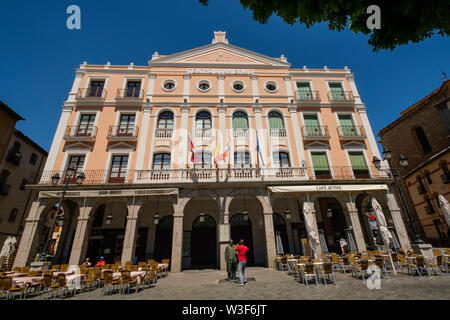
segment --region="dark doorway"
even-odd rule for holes
[[[204,215],[196,218],[193,224],[191,236],[191,266],[199,268],[204,267],[216,267],[217,263],[216,250],[217,250],[216,231],[216,224],[214,219],[208,215]]]
[[[231,238],[236,245],[242,238],[244,240],[245,244],[249,249],[247,256],[247,264],[253,264],[254,262],[253,237],[252,239],[252,224],[250,219],[245,220],[245,219],[243,214],[236,214],[231,218],[229,222],[230,224]]]
[[[106,264],[111,264],[117,261],[121,261],[124,237],[124,229],[104,229],[102,230],[94,230],[90,233],[93,239],[89,239],[87,252],[87,256],[95,263],[99,260],[100,256],[104,256]]]
[[[286,225],[284,218],[279,214],[274,212],[273,216],[273,220],[275,236],[277,233],[277,231],[280,232],[281,240],[283,248],[284,254],[293,253],[290,250],[287,234]]]
[[[141,262],[146,261],[146,255],[145,257],[147,239],[148,229],[146,228],[139,228],[137,237],[136,242],[135,257],[136,255],[137,261],[137,262]]]
[[[346,235],[345,230],[347,226],[343,209],[337,200],[333,198],[320,198],[319,201],[320,208],[323,222],[323,226],[329,252],[334,252],[338,253],[342,252],[339,243],[339,239],[343,238],[346,239]]]
[[[155,242],[153,258],[160,263],[163,259],[170,259],[172,254],[173,228],[173,216],[164,216],[158,223],[157,228],[156,226]]]

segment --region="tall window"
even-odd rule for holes
[[[209,112],[203,111],[196,114],[196,129],[210,129],[212,126],[211,115]]]
[[[109,182],[114,183],[123,183],[125,180],[127,171],[128,161],[128,156],[123,155],[119,155],[117,156],[113,156],[110,173]]]
[[[346,98],[345,93],[343,89],[342,84],[339,82],[331,82],[329,83],[328,83],[330,91],[330,96],[331,100],[345,100]]]
[[[211,168],[212,163],[211,159],[212,161],[211,153],[205,152],[200,152],[198,155],[199,159],[199,163],[194,166],[196,168]]]
[[[426,193],[426,189],[421,176],[417,176],[418,186],[418,193],[420,194],[424,194]]]
[[[32,153],[30,157],[29,162],[30,164],[35,165],[37,161],[38,157],[36,153]]]
[[[278,112],[272,111],[273,112],[269,112],[268,116],[269,120],[269,125],[270,129],[284,129],[284,124],[282,115]]]
[[[158,118],[158,129],[173,129],[174,120],[174,116],[172,112],[168,111],[161,113]]]
[[[303,115],[305,126],[304,134],[307,136],[322,136],[322,132],[320,126],[320,125],[317,114],[305,114]]]
[[[370,177],[368,168],[363,152],[350,152],[348,153],[353,172],[355,178],[368,178]]]
[[[297,83],[297,87],[298,97],[300,100],[309,100],[313,99],[313,97],[310,85],[308,82],[304,82],[300,83]]]
[[[14,222],[16,219],[18,213],[18,209],[17,208],[13,208],[10,213],[8,220],[10,222]]]
[[[12,148],[11,147],[11,152],[14,153],[18,153],[20,152],[21,144],[20,142],[16,141],[15,141]]]
[[[127,84],[126,92],[125,93],[125,97],[132,97],[137,98],[140,96],[141,82],[142,81],[128,81]]]
[[[85,157],[86,156],[71,156],[69,159],[68,167],[67,168],[71,167],[74,169],[74,173],[71,179],[70,178],[70,183],[75,183],[77,174],[80,171],[82,171],[84,165]]]
[[[82,114],[80,120],[76,133],[77,136],[91,136],[94,126],[95,119],[96,115],[94,114]]]
[[[96,81],[91,81],[87,96],[92,97],[102,97],[103,91],[104,86],[105,82],[104,80],[98,80]]]
[[[354,124],[352,117],[350,114],[339,114],[338,116],[341,132],[343,136],[357,136],[357,131]]]
[[[153,164],[153,169],[157,170],[160,169],[170,169],[171,157],[172,156],[168,153],[159,153],[154,155]]]
[[[135,114],[122,114],[120,117],[120,123],[117,134],[119,136],[133,136],[135,128],[134,123],[135,125]]]
[[[291,167],[290,166],[289,154],[286,152],[276,152],[274,153],[273,154],[273,158],[275,167],[287,168]]]
[[[331,174],[330,167],[328,161],[326,152],[311,152],[311,156],[313,164],[313,168],[315,175],[317,179],[331,179]]]
[[[233,129],[248,129],[248,119],[247,115],[243,112],[238,111],[233,114]]]
[[[250,166],[250,157],[248,152],[235,152],[234,155],[234,167],[241,168],[249,168]]]
[[[425,154],[432,151],[431,145],[430,144],[428,140],[422,127],[416,127],[414,130],[417,138],[420,143],[424,154]]]

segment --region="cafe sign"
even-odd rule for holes
[[[278,186],[268,187],[268,190],[274,193],[299,192],[332,192],[369,191],[387,191],[388,189],[387,185],[383,184],[367,184],[355,185],[340,185],[332,184],[328,185],[324,184],[322,185],[313,185],[291,186]]]
[[[160,188],[156,189],[135,189],[113,190],[89,190],[71,191],[67,191],[65,197],[68,198],[79,198],[92,197],[96,198],[101,197],[107,197],[140,196],[151,196],[174,195],[178,195],[178,188]],[[58,198],[62,196],[62,191],[40,191],[39,194],[39,198]]]

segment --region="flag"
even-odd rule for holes
[[[216,146],[214,156],[214,161],[217,165],[217,163],[220,159],[220,144],[218,135],[216,135]]]
[[[190,150],[192,153],[191,158],[191,162],[195,164],[198,164],[199,162],[198,154],[195,150],[195,148],[189,133],[188,139],[189,137]]]
[[[264,167],[264,164],[265,166],[262,154],[260,148],[258,136],[258,132],[256,135],[257,140],[256,151],[257,151],[259,156],[261,157],[261,161]]]
[[[230,138],[228,133],[227,135],[227,139],[225,149],[221,156],[221,159],[224,161],[226,161],[229,151],[230,147]]]

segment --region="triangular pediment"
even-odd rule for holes
[[[91,150],[92,149],[92,145],[87,144],[82,142],[76,142],[68,145],[67,144],[64,146],[64,150],[79,149],[87,149]]]
[[[350,141],[343,144],[342,145],[343,148],[366,148],[366,145],[364,143],[356,141]]]
[[[171,55],[166,56],[148,61],[150,66],[177,65],[184,66],[230,66],[253,67],[268,67],[287,68],[291,65],[287,62],[277,58],[273,58],[226,43],[220,42],[196,48]]]
[[[108,147],[108,150],[115,149],[135,149],[135,146],[124,142],[118,142],[120,143],[113,144]]]
[[[317,141],[315,141],[305,145],[306,148],[319,148],[328,149],[330,148],[329,144],[323,142]]]

